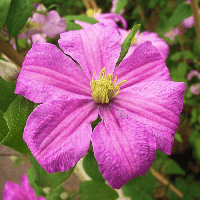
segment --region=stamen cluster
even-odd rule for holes
[[[125,80],[121,82],[115,86],[114,85],[117,79],[117,77],[115,78],[113,82],[112,83],[113,76],[112,74],[108,74],[108,76],[106,76],[106,67],[104,67],[101,72],[99,78],[99,80],[94,80],[94,74],[96,73],[93,73],[92,81],[90,82],[91,88],[93,92],[92,94],[91,94],[94,100],[98,103],[109,103],[109,100],[116,96],[120,93],[120,88],[118,87],[127,81]]]

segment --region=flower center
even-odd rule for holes
[[[91,95],[96,102],[99,103],[109,103],[109,100],[116,96],[120,93],[120,89],[119,86],[128,81],[126,80],[125,80],[121,82],[115,86],[114,85],[117,79],[117,77],[115,78],[113,82],[112,83],[113,76],[112,74],[108,74],[108,76],[106,76],[106,67],[104,67],[101,72],[99,76],[99,80],[94,80],[94,74],[96,73],[93,73],[92,81],[90,83],[92,91],[92,93]]]
[[[96,16],[100,14],[101,13],[101,9],[99,9],[96,11],[93,9],[87,9],[86,14],[87,17],[93,17],[94,19],[95,15],[96,15]]]

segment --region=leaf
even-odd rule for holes
[[[182,137],[180,134],[180,133],[177,132],[175,135],[174,139],[175,137],[175,141],[176,140],[181,143],[183,142]]]
[[[38,186],[43,187],[51,186],[55,188],[63,182],[67,180],[73,171],[75,167],[75,166],[70,169],[70,170],[63,172],[49,173],[44,170],[33,156],[31,156],[30,159],[34,170],[31,172],[35,174],[35,178],[34,181]]]
[[[82,15],[67,15],[66,17],[65,15],[66,23],[68,21],[72,21],[76,20],[86,22],[92,24],[98,23],[99,22],[95,19],[91,17],[89,17]]]
[[[9,130],[8,134],[6,136],[2,141],[0,144],[3,144],[10,147],[19,152],[25,154],[27,154],[31,155],[31,153],[29,149],[23,139],[22,136],[24,129],[26,121],[28,117],[33,110],[34,103],[30,101],[22,96],[18,96],[10,105],[7,111],[5,112],[4,117],[7,123]]]
[[[139,176],[131,180],[122,187],[122,190],[125,196],[131,197],[131,199],[143,200],[144,199],[151,200],[153,199],[151,194],[154,192],[156,185],[156,181],[152,174],[151,174],[150,170],[143,176]]]
[[[200,197],[200,185],[195,183],[191,183],[193,184],[189,185],[189,190],[191,197]]]
[[[129,34],[126,38],[124,42],[122,43],[121,48],[120,56],[117,62],[116,66],[120,64],[120,63],[126,55],[128,51],[131,44],[131,42],[136,33],[139,29],[140,28],[140,24],[138,24],[134,26],[133,27],[131,30]]]
[[[22,28],[23,28],[26,23],[27,20],[31,13],[33,8],[33,4],[31,0],[12,0],[8,14],[8,16],[6,20],[6,24],[7,30],[10,36],[10,37],[15,36],[17,36]]]
[[[1,30],[6,20],[8,13],[11,1],[12,0],[1,0],[0,3],[0,30]]]
[[[108,185],[104,183],[96,181],[85,181],[81,183],[79,188],[81,195],[80,200],[86,200],[84,199],[95,200],[114,200],[118,198],[118,193]]]
[[[179,5],[177,9],[175,10],[173,14],[168,21],[166,26],[169,27],[175,27],[179,24],[185,19],[188,17],[190,17],[192,14],[190,5],[186,4],[186,2],[183,2],[183,3]]]
[[[118,14],[120,13],[123,8],[125,8],[126,4],[127,6],[128,0],[118,0],[116,6],[115,13]]]
[[[0,141],[2,141],[4,139],[8,132],[8,127],[6,122],[3,116],[4,116],[4,114],[0,109]]]
[[[98,164],[95,158],[93,153],[88,153],[84,158],[83,163],[83,167],[86,173],[94,180],[98,181],[105,182],[105,180],[102,175],[99,171],[98,166]]]
[[[54,189],[53,189],[51,193],[50,193],[44,198],[47,200],[63,200],[60,196],[64,191],[65,193],[65,189],[60,185],[58,186]]]
[[[172,159],[168,158],[165,163],[165,171],[168,175],[169,174],[185,175],[185,171],[179,166],[177,162]]]
[[[184,82],[186,83],[188,82],[186,78],[186,74],[188,69],[188,64],[185,62],[180,62],[177,67],[172,68],[170,69],[170,73],[172,81],[180,82]]]
[[[0,109],[2,112],[6,112],[6,111],[11,103],[17,96],[14,92],[15,91],[16,83],[17,82],[8,82],[4,80],[0,77]]]
[[[70,30],[79,30],[83,28],[79,25],[73,22],[68,21],[66,22],[67,26],[67,30],[69,31]]]

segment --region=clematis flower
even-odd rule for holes
[[[190,91],[195,95],[199,95],[200,93],[200,82],[198,83],[197,83],[193,85],[190,87]],[[194,77],[196,76],[200,81],[200,74],[197,70],[194,70],[190,71],[190,72],[187,77],[188,80],[190,80]]]
[[[37,197],[34,191],[30,185],[26,174],[21,176],[21,186],[18,185],[18,184],[11,182],[6,182],[3,193],[3,200],[45,200],[45,198],[41,196],[37,198]]]
[[[135,35],[135,36],[132,41],[132,45],[130,47],[128,52],[126,56],[127,57],[132,54],[132,53],[137,47],[139,45],[145,42],[146,41],[151,41],[153,46],[157,48],[164,59],[166,59],[169,53],[169,47],[167,43],[166,43],[164,39],[160,38],[159,38],[157,33],[153,33],[151,32],[145,31],[139,34],[139,30]],[[121,35],[121,43],[123,43],[123,42],[128,35],[130,31],[129,31],[122,29],[118,29]]]
[[[34,13],[32,18],[29,18],[29,22],[32,27],[33,27],[29,32],[28,34],[32,36],[33,35],[37,33],[44,34],[52,38],[54,38],[59,34],[66,31],[66,24],[64,16],[63,18],[60,17],[57,11],[53,10],[50,11],[46,13],[46,15],[41,14],[37,13]],[[37,9],[37,11],[46,11],[46,9],[43,5],[39,5]]]
[[[25,58],[17,82],[15,93],[23,96],[36,103],[42,103],[29,115],[23,134],[23,138],[34,156],[43,168],[49,173],[68,170],[76,164],[87,152],[91,140],[92,142],[94,154],[99,166],[100,171],[111,187],[118,189],[134,177],[145,174],[151,166],[155,158],[156,148],[170,156],[175,133],[178,127],[180,114],[183,106],[183,97],[186,87],[184,83],[171,81],[168,69],[160,53],[149,41],[138,46],[132,54],[115,68],[121,49],[121,37],[116,29],[102,24],[96,24],[84,29],[62,33],[58,42],[64,54],[53,44],[46,44],[34,43]],[[92,131],[90,122],[96,120],[99,114],[103,119]],[[65,55],[69,55],[78,62],[81,68],[69,57]]]
[[[128,28],[127,27],[127,23],[126,21],[121,15],[113,13],[101,13],[101,10],[98,10],[96,13],[94,10],[90,9],[88,9],[86,13],[86,14],[88,17],[92,17],[94,18],[99,22],[104,24],[104,25],[113,27],[117,29],[118,29],[118,26],[116,22],[121,22],[123,26],[124,29]],[[76,23],[83,27],[84,28],[86,28],[92,24],[89,24],[89,23],[76,20],[75,19],[75,23]]]

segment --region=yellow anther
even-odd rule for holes
[[[114,85],[117,79],[117,77],[115,78],[113,82],[112,83],[113,76],[112,74],[108,74],[106,77],[106,67],[104,67],[100,73],[99,78],[99,80],[94,80],[94,74],[96,73],[93,73],[92,80],[90,83],[92,91],[92,93],[91,95],[96,102],[99,103],[109,103],[109,100],[116,96],[120,93],[120,85],[121,85],[127,81],[125,80],[121,82],[115,86]]]
[[[132,45],[134,45],[136,42],[136,37],[135,35],[132,39],[131,44]]]
[[[87,9],[86,14],[87,17],[93,17],[94,19],[95,15],[97,15],[101,14],[101,9],[98,9],[96,12],[95,10],[90,8],[91,9]]]

